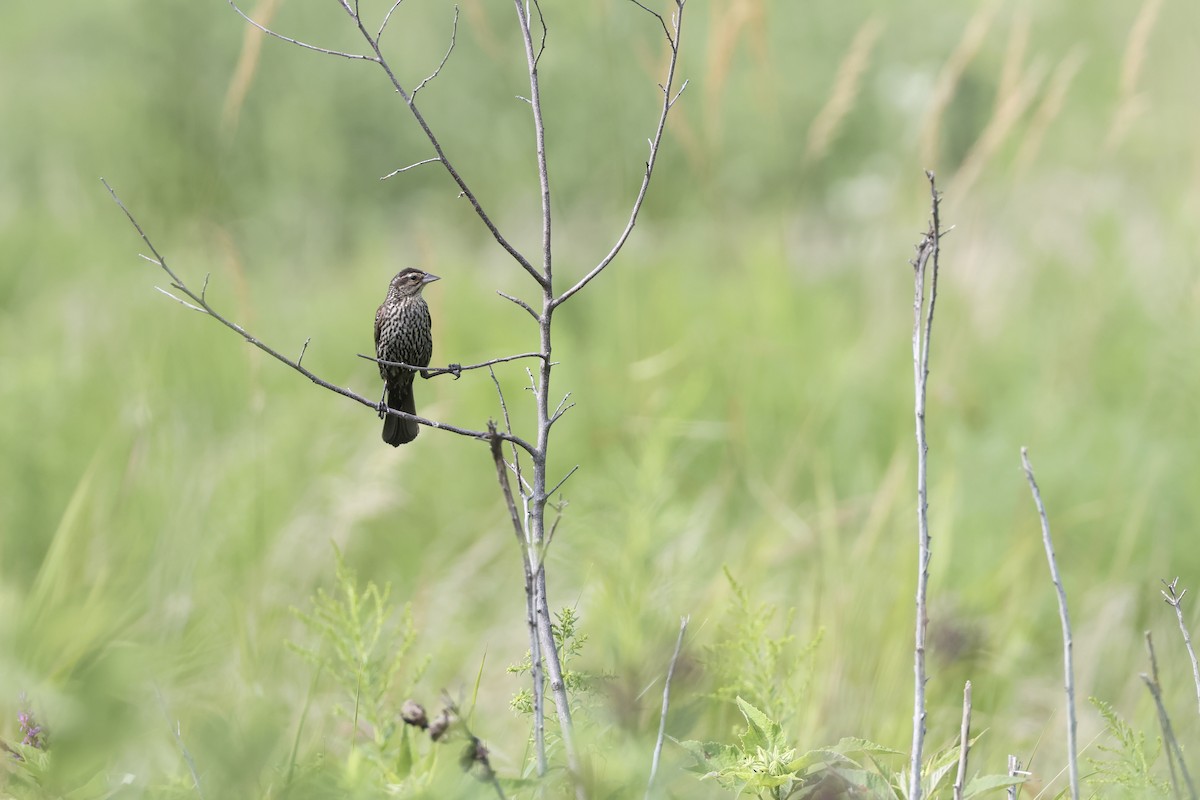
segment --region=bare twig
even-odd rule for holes
[[[965,782],[970,744],[970,724],[972,707],[971,690],[971,682],[967,680],[964,690],[962,722],[960,732],[960,747],[958,768],[955,782],[953,786],[953,795],[956,800],[963,800],[963,790]]]
[[[579,469],[579,465],[575,465],[547,494],[550,497],[554,496],[574,473]]]
[[[297,365],[301,365],[304,356],[306,352],[307,348],[311,341],[311,337],[307,337],[303,345],[299,356],[297,360]]]
[[[489,366],[489,371],[498,394],[499,402],[506,429],[509,434],[513,433],[511,421],[502,388],[494,371]],[[523,499],[527,497],[527,485],[522,474],[520,454],[514,445],[511,450],[513,458],[511,467],[518,479],[518,490],[521,494]]]
[[[1161,697],[1161,687],[1158,674],[1158,666],[1150,631],[1145,631],[1144,636],[1151,666],[1151,675],[1140,674],[1140,676],[1147,686],[1155,702],[1159,721],[1165,747],[1173,793],[1176,798],[1180,798],[1179,776],[1180,768],[1188,787],[1190,800],[1195,800],[1196,794],[1177,739]]]
[[[538,73],[538,61],[541,53],[535,52],[529,18],[523,0],[514,0],[519,25],[526,54],[531,95],[529,99],[533,116],[536,153],[542,211],[542,248],[543,254],[542,273],[547,287],[552,279],[552,223],[550,187],[545,141],[545,130],[540,99],[540,83]],[[545,29],[544,18],[542,24]],[[539,17],[541,12],[538,6]]]
[[[445,367],[422,367],[399,362],[384,360],[364,354],[356,354],[360,358],[387,366],[404,368],[423,373],[423,377],[429,378],[444,374],[451,374],[457,376],[464,372],[477,369],[488,368],[496,364],[531,358],[543,358],[541,353],[531,352],[516,355],[501,357],[477,364],[467,365],[452,364]]]
[[[281,34],[259,23],[242,11],[233,0],[228,0],[229,4],[237,14],[254,27],[268,35],[305,49],[352,60],[360,60],[372,62],[378,62],[377,58],[368,55],[358,54],[324,48],[303,42]]]
[[[376,411],[415,421],[419,424],[482,441],[489,441],[492,435],[487,431],[473,430],[442,422],[436,421],[390,408],[379,402],[327,381],[252,335],[238,324],[229,320],[219,313],[202,297],[189,288],[168,265],[165,259],[157,250],[132,214],[105,180],[101,179],[114,201],[127,217],[139,235],[153,253],[156,264],[172,279],[172,286],[189,299],[191,304],[160,289],[165,294],[190,307],[207,315],[238,334],[247,342],[303,375],[315,384],[355,401]],[[505,433],[497,433],[501,438],[512,443],[533,454],[533,446],[521,438]]]
[[[532,277],[542,286],[546,285],[545,279],[529,260],[508,241],[485,210],[461,174],[446,155],[440,140],[435,134],[422,113],[415,104],[413,94],[406,90],[383,55],[378,37],[373,37],[359,18],[356,23],[361,34],[371,47],[375,55],[373,59],[384,71],[389,81],[408,109],[434,150],[437,157],[460,190],[460,195],[468,200],[476,214],[500,246]]]
[[[433,158],[425,159],[396,170],[381,177],[380,180],[386,180],[390,178],[403,173],[420,166],[431,163],[440,163],[442,159],[435,157]]]
[[[931,218],[929,228],[918,245],[916,256],[912,262],[914,269],[914,317],[912,338],[915,396],[915,425],[918,461],[918,563],[914,660],[914,698],[913,737],[910,758],[909,800],[920,800],[922,755],[925,731],[925,686],[927,681],[925,663],[925,645],[928,625],[927,606],[928,568],[930,557],[930,540],[928,520],[928,445],[926,435],[926,401],[929,370],[930,341],[937,294],[941,234],[940,225],[940,200],[934,172],[926,171],[931,197]],[[929,283],[929,301],[926,309],[926,270],[931,261],[932,273]]]
[[[1195,687],[1197,693],[1198,703],[1200,703],[1200,663],[1198,663],[1196,654],[1192,644],[1189,632],[1185,623],[1181,604],[1187,590],[1177,593],[1178,576],[1169,583],[1164,580],[1162,582],[1166,589],[1162,591],[1165,601],[1175,609],[1179,627],[1191,662]]]
[[[1052,580],[1056,589],[1062,628],[1064,655],[1064,673],[1067,708],[1067,738],[1069,777],[1072,800],[1079,800],[1079,781],[1077,757],[1076,724],[1072,646],[1072,638],[1066,596],[1057,567],[1048,518],[1027,452],[1027,448],[1022,447],[1021,456],[1024,469],[1041,522],[1043,540]]]
[[[1021,769],[1021,763],[1016,756],[1009,754],[1007,764],[1009,777],[1015,777],[1025,774]],[[1008,800],[1016,800],[1019,789],[1019,784],[1014,784],[1009,786],[1007,792],[1008,796]]]
[[[380,41],[393,14],[403,1],[404,0],[395,0],[395,1],[386,13],[374,38],[376,42]]]
[[[659,729],[653,753],[650,773],[647,786],[646,797],[650,797],[658,769],[665,736],[666,723],[669,707],[670,685],[681,650],[682,643],[690,620],[690,616],[683,616],[680,622],[680,627],[675,647],[664,682],[662,706]]]
[[[650,149],[641,184],[633,204],[628,221],[610,251],[582,278],[553,301],[552,306],[559,306],[584,287],[611,263],[620,252],[635,226],[646,196],[657,159],[668,115],[674,101],[672,94],[679,54],[682,16],[686,0],[675,0],[678,12],[672,17],[673,31],[662,17],[635,0],[630,0],[657,18],[663,27],[671,54],[668,67],[666,80],[660,87],[663,93],[663,100],[655,133],[650,142]]]
[[[416,86],[411,93],[411,100],[415,101],[417,95],[427,84],[438,76],[448,60],[455,46],[456,42],[457,27],[459,18],[459,8],[457,4],[455,4],[450,43],[446,52],[437,68]]]
[[[537,323],[541,323],[541,316],[526,302],[503,292],[497,291],[497,294],[503,298],[508,300],[517,305],[529,313]]]

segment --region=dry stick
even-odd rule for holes
[[[467,365],[451,364],[444,368],[440,367],[422,367],[401,362],[384,360],[364,354],[357,354],[358,357],[379,364],[391,367],[399,367],[422,373],[423,377],[429,378],[444,374],[451,374],[458,378],[462,372],[490,367],[497,364],[528,358],[542,358],[541,354],[531,352],[496,358],[477,364]]]
[[[665,729],[669,707],[669,699],[670,685],[681,650],[682,643],[690,620],[690,616],[685,616],[681,618],[678,637],[665,679],[659,729],[653,754],[651,768],[646,791],[646,798],[650,797],[652,789],[658,769],[665,736]]]
[[[185,306],[208,316],[237,333],[247,342],[300,373],[317,385],[360,403],[377,411],[412,420],[423,425],[481,441],[488,441],[493,437],[489,432],[469,429],[403,412],[325,380],[308,369],[252,335],[238,324],[227,319],[213,308],[206,299],[207,277],[201,292],[197,294],[185,284],[169,266],[164,258],[155,247],[136,219],[107,182],[102,178],[102,183],[153,254],[153,258],[143,256],[146,260],[162,269],[170,278],[172,287],[190,300],[185,300],[160,287],[159,291]],[[533,445],[521,438],[508,433],[496,433],[499,437],[514,444],[529,453],[533,453]]]
[[[1076,724],[1071,627],[1068,613],[1066,596],[1057,567],[1048,518],[1027,452],[1027,448],[1021,447],[1021,456],[1024,469],[1041,522],[1043,540],[1052,579],[1056,590],[1062,627],[1064,654],[1064,674],[1067,705],[1067,738],[1069,777],[1072,800],[1079,800],[1079,780],[1077,758]]]
[[[1198,701],[1200,704],[1200,664],[1198,664],[1197,657],[1191,641],[1190,635],[1184,620],[1181,604],[1187,590],[1177,594],[1176,590],[1179,578],[1177,577],[1168,584],[1164,579],[1162,582],[1166,588],[1162,593],[1167,603],[1175,609],[1178,622],[1185,645],[1190,658]]]
[[[1008,755],[1008,775],[1011,777],[1016,777],[1022,773],[1021,764],[1015,755]],[[1008,796],[1008,800],[1016,800],[1019,789],[1019,784],[1014,784],[1009,786],[1007,792]]]
[[[971,687],[971,682],[967,681],[964,688],[963,711],[960,735],[960,748],[958,769],[955,782],[953,786],[953,795],[956,800],[962,800],[970,745],[970,722],[972,706]]]
[[[1146,630],[1144,636],[1151,666],[1151,675],[1141,674],[1140,676],[1147,686],[1155,702],[1163,740],[1166,744],[1166,751],[1173,793],[1176,798],[1180,798],[1180,790],[1177,772],[1176,761],[1177,759],[1188,787],[1190,797],[1195,800],[1196,793],[1182,756],[1182,751],[1174,734],[1170,720],[1161,698],[1161,686],[1159,682],[1157,661],[1150,631]]]
[[[491,445],[492,455],[496,466],[498,479],[504,496],[522,556],[524,570],[526,601],[526,619],[530,642],[530,664],[533,692],[535,745],[536,764],[539,776],[543,776],[547,768],[544,739],[544,682],[537,624],[533,574],[529,549],[524,527],[516,507],[501,450],[501,439],[493,438]],[[507,425],[508,414],[500,386],[493,373]],[[518,469],[517,454],[514,450],[514,468]],[[495,428],[494,423],[489,423],[489,432]]]
[[[931,197],[931,217],[929,229],[918,245],[916,257],[911,262],[914,268],[914,318],[912,342],[913,347],[915,395],[915,422],[918,460],[918,542],[919,546],[914,659],[914,700],[913,733],[910,766],[909,800],[920,800],[922,753],[925,730],[925,646],[928,621],[926,604],[930,550],[930,539],[928,523],[928,479],[925,413],[930,350],[929,346],[937,294],[941,230],[939,210],[940,202],[934,172],[926,171]],[[931,260],[933,265],[927,310],[925,306],[926,266]]]

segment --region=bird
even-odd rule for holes
[[[421,294],[425,286],[440,277],[415,268],[402,269],[391,281],[386,297],[376,312],[375,329],[376,357],[382,361],[400,362],[416,367],[428,367],[432,356],[432,329],[430,312]],[[385,383],[380,413],[384,420],[382,439],[394,447],[413,441],[419,433],[419,426],[415,421],[385,413],[382,405],[411,414],[416,414],[413,394],[414,370],[379,364],[379,372]]]

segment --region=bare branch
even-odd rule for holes
[[[385,180],[425,164],[440,162],[440,158],[434,157],[417,162],[396,170],[381,177],[380,180]]]
[[[1180,797],[1178,773],[1181,769],[1189,790],[1189,796],[1195,800],[1196,792],[1182,755],[1182,751],[1175,736],[1169,717],[1161,698],[1161,686],[1159,682],[1157,661],[1150,631],[1146,630],[1144,636],[1151,666],[1151,675],[1140,674],[1155,702],[1168,761],[1169,771],[1174,797]]]
[[[970,744],[970,723],[972,707],[971,690],[971,682],[967,681],[964,688],[963,711],[960,733],[960,747],[958,768],[955,781],[953,785],[953,794],[954,800],[963,800],[963,790],[965,782]]]
[[[514,0],[519,25],[526,54],[531,95],[529,99],[534,120],[534,132],[542,214],[542,276],[544,280],[543,287],[548,290],[552,280],[552,222],[550,188],[545,142],[545,129],[540,99],[540,87],[537,67],[539,54],[535,53],[527,10],[522,0]]]
[[[456,42],[457,27],[459,18],[459,8],[457,3],[454,8],[454,13],[450,43],[446,52],[437,68],[414,88],[411,93],[410,102],[415,100],[418,93],[423,88],[431,81],[438,76],[448,60],[455,46]]]
[[[375,41],[377,42],[381,39],[390,19],[392,15],[403,1],[404,0],[396,0],[384,17],[378,30],[375,36]]]
[[[579,465],[575,465],[546,495],[551,497],[556,494],[572,475],[579,469]]]
[[[623,248],[635,226],[646,196],[657,159],[668,115],[672,106],[671,91],[674,84],[678,62],[682,16],[685,0],[677,0],[678,13],[672,17],[673,33],[662,16],[635,0],[630,1],[647,11],[658,19],[663,27],[671,53],[666,80],[662,85],[664,97],[654,137],[650,143],[650,153],[646,162],[642,181],[625,227],[619,235],[614,245],[598,264],[574,285],[556,298],[551,305],[558,306],[582,289],[612,262]]]
[[[546,287],[546,278],[503,235],[446,154],[441,143],[416,105],[412,94],[404,88],[382,53],[378,37],[373,37],[359,18],[357,23],[360,33],[371,47],[375,55],[372,59],[383,69],[390,83],[401,98],[433,148],[437,157],[460,190],[460,195],[468,200],[476,214],[500,246],[541,286]]]
[[[929,346],[936,299],[940,242],[940,201],[934,173],[927,171],[932,207],[929,228],[917,248],[917,256],[914,260],[914,286],[912,346],[913,350],[915,431],[918,461],[917,474],[918,571],[915,603],[916,609],[914,644],[914,693],[913,736],[910,754],[909,800],[920,800],[923,786],[920,781],[926,717],[925,695],[926,675],[925,646],[928,626],[927,601],[930,552],[930,539],[928,519],[928,446],[926,435],[926,403],[930,353]],[[931,258],[933,263],[933,273],[929,283],[930,303],[925,308],[926,266]]]
[[[566,404],[571,395],[571,392],[567,392],[550,418],[549,422],[552,424],[558,420],[562,415],[575,406],[575,403]]]
[[[500,406],[506,429],[509,434],[513,433],[511,421],[502,388],[495,374],[494,370],[489,367],[489,372],[495,385],[498,395]],[[513,455],[512,468],[518,478],[518,488],[523,498],[527,496],[527,484],[523,476],[519,453],[514,445],[512,451]]]
[[[1022,447],[1021,456],[1024,469],[1041,522],[1043,540],[1051,575],[1057,594],[1063,639],[1065,688],[1067,703],[1067,738],[1069,775],[1072,800],[1079,800],[1079,777],[1078,773],[1072,644],[1072,638],[1065,591],[1060,578],[1055,557],[1048,518],[1027,453],[1027,448]]]
[[[468,429],[446,423],[435,421],[387,407],[384,403],[369,399],[347,388],[342,387],[325,380],[264,342],[256,338],[238,324],[229,320],[219,313],[202,297],[189,288],[169,267],[164,257],[158,252],[134,217],[108,184],[101,179],[111,196],[127,217],[156,258],[160,267],[172,280],[172,285],[192,302],[187,302],[160,288],[159,291],[188,306],[207,315],[238,334],[247,342],[303,375],[315,384],[355,401],[374,410],[414,421],[422,425],[443,430],[480,441],[487,441],[492,437],[489,432]],[[532,445],[519,437],[502,433],[497,435],[525,450],[532,455],[536,452]]]
[[[373,62],[378,62],[377,58],[372,56],[328,49],[306,43],[280,34],[275,31],[260,24],[241,10],[233,0],[228,0],[229,4],[237,14],[253,26],[266,34],[305,49],[353,60],[361,60]],[[346,0],[342,0],[342,4],[351,15],[355,16],[353,11],[347,6]]]
[[[680,622],[680,627],[674,651],[670,661],[664,684],[662,706],[660,717],[660,723],[653,754],[650,774],[647,785],[646,798],[650,798],[658,768],[660,760],[661,752],[665,737],[665,730],[669,706],[670,685],[681,650],[682,642],[690,620],[690,616],[683,616]]]
[[[402,368],[424,373],[423,377],[429,378],[444,374],[452,374],[458,377],[462,372],[490,367],[496,364],[531,358],[545,358],[541,353],[530,352],[497,358],[477,364],[465,365],[451,364],[444,368],[440,367],[422,367],[401,362],[384,360],[364,354],[355,354],[360,358],[386,366]]]
[[[665,35],[673,47],[675,42],[663,16],[648,7],[637,0],[629,0],[636,5],[658,20],[663,29]]]
[[[548,30],[539,0],[533,0],[533,4],[538,16],[538,20],[542,31],[538,50],[533,65],[535,69],[539,63],[541,57],[545,50],[548,33]]]
[[[1191,663],[1198,700],[1200,703],[1200,663],[1198,663],[1196,654],[1192,644],[1189,632],[1185,623],[1181,604],[1187,590],[1180,593],[1176,593],[1179,578],[1177,577],[1168,584],[1165,580],[1161,581],[1166,588],[1162,593],[1167,603],[1175,609],[1178,622]]]
[[[155,286],[154,288],[161,293],[190,309],[202,313],[208,313],[205,309],[186,301],[161,287]]]
[[[513,296],[511,296],[503,292],[497,291],[497,294],[503,298],[508,300],[525,310],[532,316],[534,320],[540,323],[541,321],[541,315],[528,304],[522,300]]]
[[[302,349],[296,363],[298,365],[302,364],[302,360],[311,341],[311,337],[307,337],[303,345]]]

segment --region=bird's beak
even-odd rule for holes
[[[440,277],[432,274],[426,273],[422,280],[422,284],[426,284],[431,283],[435,281],[440,280]]]

